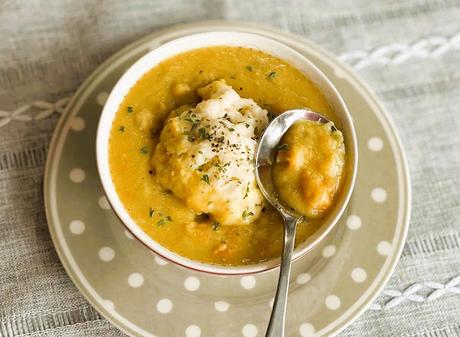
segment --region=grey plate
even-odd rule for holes
[[[189,271],[162,260],[150,252],[126,232],[109,207],[98,178],[95,157],[95,136],[98,119],[107,94],[124,71],[136,60],[148,51],[169,40],[193,33],[217,30],[234,30],[254,33],[270,37],[290,46],[306,56],[326,74],[342,95],[353,116],[358,139],[360,160],[355,188],[350,204],[335,230],[318,246],[294,264],[292,283],[288,307],[287,336],[331,336],[342,330],[367,308],[382,289],[395,267],[405,241],[410,215],[410,184],[406,162],[398,137],[390,120],[373,94],[356,76],[353,72],[317,46],[296,36],[244,23],[218,22],[203,22],[175,27],[152,34],[130,45],[109,59],[89,77],[74,96],[56,129],[50,149],[45,174],[45,200],[48,223],[55,247],[68,274],[82,293],[97,310],[119,328],[132,336],[185,337],[228,336],[264,336],[276,283],[277,271],[242,277],[220,277]]]

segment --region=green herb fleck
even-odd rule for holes
[[[235,177],[231,177],[230,180],[230,181],[234,181],[238,183],[239,184],[241,184],[241,180],[239,178]]]
[[[140,150],[141,153],[143,154],[147,154],[148,152],[148,147],[147,146],[143,146]]]
[[[218,222],[214,222],[212,226],[212,230],[215,231],[220,227],[220,223]]]
[[[127,112],[130,113],[134,112],[133,111],[133,107],[132,106],[128,106],[127,108]]]
[[[278,74],[274,71],[270,72],[267,76],[268,79],[273,80],[277,75]]]
[[[197,125],[200,121],[197,117],[196,115],[192,114],[190,114],[189,117],[185,118],[185,120],[191,123],[192,123],[192,130],[194,130]]]
[[[254,68],[250,65],[249,65],[245,67],[246,69],[247,70],[251,72],[253,69]]]
[[[254,213],[250,211],[244,210],[242,214],[242,218],[245,219],[250,216],[254,216]]]
[[[288,151],[289,147],[288,144],[279,144],[278,146],[277,144],[276,150],[279,151]]]
[[[159,220],[156,224],[158,226],[162,226],[172,221],[172,218],[170,216],[166,216]]]
[[[248,183],[246,187],[245,195],[244,195],[243,199],[247,198],[250,190],[249,183]]]
[[[199,166],[198,166],[197,170],[200,172],[202,172],[204,169],[206,165],[206,163],[203,164]]]
[[[223,164],[219,161],[213,165],[216,167],[217,167],[218,171],[221,172],[225,173],[226,169],[230,164],[229,162],[224,164]]]
[[[208,185],[210,184],[209,180],[209,176],[206,174],[204,175],[203,175],[201,179],[199,180],[201,180],[208,184]]]
[[[151,219],[154,213],[154,209],[150,208],[149,209],[149,216]]]
[[[125,126],[120,126],[119,129],[120,132],[124,132],[125,130]]]
[[[235,129],[233,128],[229,128],[227,129],[231,132],[235,131]]]
[[[207,132],[205,128],[201,128],[198,130],[199,132],[200,137],[204,140],[212,138],[211,137],[211,135]]]

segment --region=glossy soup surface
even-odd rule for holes
[[[109,145],[109,156],[111,173],[118,195],[132,218],[149,236],[168,249],[186,257],[203,262],[225,265],[239,265],[257,263],[279,256],[281,250],[283,225],[279,216],[273,208],[266,206],[258,219],[251,224],[236,226],[215,226],[213,220],[198,216],[181,201],[180,197],[161,187],[155,178],[152,168],[151,159],[165,121],[172,110],[186,104],[195,105],[200,101],[195,89],[205,86],[214,80],[223,79],[236,90],[241,97],[250,98],[274,115],[289,109],[300,108],[309,108],[335,121],[331,106],[312,82],[304,75],[282,60],[257,50],[235,47],[208,47],[187,52],[170,58],[151,69],[133,87],[125,97],[113,122]],[[322,223],[322,219],[310,219],[299,225],[296,239],[297,245],[310,236]]]
[[[311,218],[321,218],[330,208],[334,201],[340,185],[345,161],[345,150],[342,133],[333,127],[332,122],[324,123],[305,120],[301,120],[294,123],[283,136],[278,146],[278,151],[273,170],[273,179],[278,192],[281,197],[285,202],[299,213]]]

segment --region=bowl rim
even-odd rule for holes
[[[210,274],[223,275],[244,275],[264,272],[280,267],[280,258],[271,259],[260,263],[240,266],[228,266],[206,263],[191,259],[180,255],[166,248],[145,233],[141,228],[131,217],[125,208],[116,191],[111,175],[108,152],[109,148],[109,141],[113,120],[120,105],[129,91],[141,77],[161,62],[171,57],[194,49],[215,46],[236,46],[256,49],[272,55],[290,63],[300,63],[302,70],[295,66],[303,73],[308,72],[308,76],[328,99],[330,103],[341,110],[337,115],[348,129],[346,135],[349,140],[347,147],[349,171],[343,186],[348,189],[342,192],[341,202],[335,204],[333,215],[307,239],[294,250],[293,261],[303,256],[319,243],[334,227],[343,213],[350,199],[356,178],[358,158],[357,141],[352,117],[338,91],[325,75],[308,59],[287,45],[267,37],[253,33],[246,33],[235,31],[223,30],[217,31],[193,34],[174,39],[154,48],[133,63],[117,82],[111,91],[105,103],[97,126],[96,143],[96,159],[99,176],[107,199],[114,213],[129,232],[139,241],[151,251],[169,261],[185,268]]]

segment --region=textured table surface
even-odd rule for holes
[[[50,138],[66,100],[98,65],[123,46],[150,32],[178,23],[212,19],[251,21],[293,32],[310,39],[332,52],[356,69],[382,100],[399,131],[409,161],[413,195],[412,216],[408,239],[398,266],[386,288],[369,310],[343,332],[340,336],[376,336],[445,337],[460,336],[460,6],[460,1],[444,0],[369,1],[365,0],[333,1],[213,0],[123,1],[60,0],[37,1],[1,0],[0,5],[0,336],[123,336],[120,332],[97,313],[78,292],[64,271],[54,250],[48,231],[43,207],[42,188],[44,166]]]

